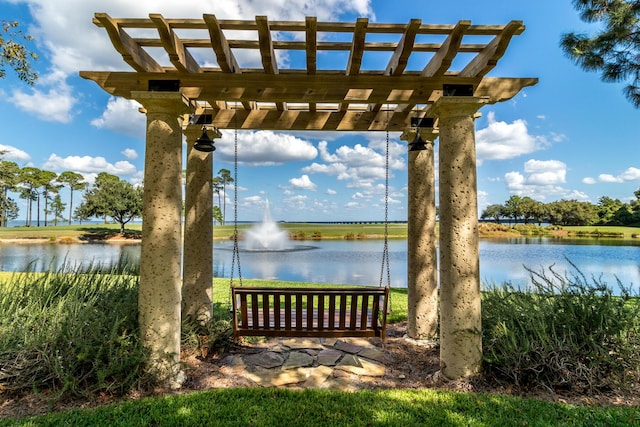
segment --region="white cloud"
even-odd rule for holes
[[[335,195],[338,193],[335,190],[331,189],[327,189],[326,192],[326,194],[331,195]]]
[[[312,191],[316,191],[317,185],[310,180],[309,176],[305,174],[298,178],[293,178],[288,181],[296,189]]]
[[[9,161],[22,162],[27,162],[31,160],[31,156],[29,154],[22,150],[12,146],[0,144],[0,152],[6,152],[0,156],[1,159]]]
[[[517,171],[512,171],[505,174],[504,180],[510,193],[522,196],[527,196],[540,201],[548,201],[562,199],[567,199],[588,200],[589,198],[584,192],[568,189],[562,186],[566,181],[566,164],[557,160],[552,160],[542,161],[531,159],[524,163],[524,174]]]
[[[556,160],[540,161],[532,159],[525,162],[524,168],[525,172],[529,174],[527,181],[528,184],[539,185],[552,185],[566,182],[566,164],[560,161]]]
[[[135,166],[127,161],[119,161],[113,164],[106,161],[105,157],[75,156],[70,156],[63,158],[53,153],[43,165],[44,169],[59,171],[71,170],[82,174],[87,173],[93,173],[106,172],[115,175],[130,175],[136,172]]]
[[[135,149],[127,148],[121,152],[125,157],[132,160],[138,158],[138,154],[136,150]]]
[[[495,117],[495,113],[491,111],[487,114],[488,126],[476,132],[476,140],[477,160],[479,165],[485,160],[505,160],[548,148],[551,145],[546,137],[530,135],[525,121],[520,119],[516,120],[509,124],[503,121],[496,121]],[[552,138],[555,142],[563,139],[562,135],[554,134]]]
[[[618,175],[606,174],[601,174],[597,177],[599,182],[608,183],[620,183],[636,181],[640,181],[640,168],[630,167]],[[595,183],[595,180],[592,178],[587,178],[592,181],[588,183]]]
[[[137,138],[145,138],[146,120],[145,115],[140,113],[138,109],[142,106],[138,102],[121,98],[115,98],[113,97],[108,100],[106,108],[101,117],[95,119],[91,121],[92,125],[100,129],[108,129],[115,132]]]
[[[374,182],[385,178],[385,160],[386,140],[372,134],[368,147],[357,143],[352,147],[344,145],[336,149],[334,153],[329,152],[327,141],[320,141],[318,145],[320,157],[326,164],[313,163],[312,165],[303,168],[303,172],[314,173],[324,173],[331,176],[336,176],[338,180],[348,180],[347,188],[370,188]],[[406,152],[406,146],[390,140],[389,147],[389,171],[405,169],[406,165],[404,159]]]
[[[238,134],[238,161],[243,164],[258,165],[279,165],[287,162],[306,161],[314,159],[318,153],[317,149],[310,142],[295,137],[289,134],[266,131],[249,132],[243,131]],[[224,161],[233,161],[234,155],[234,136],[232,131],[223,131],[222,138],[215,141],[217,158]]]
[[[69,123],[72,119],[72,109],[76,102],[71,90],[65,83],[61,82],[56,88],[50,88],[46,91],[38,88],[42,85],[39,85],[27,92],[20,90],[15,90],[9,99],[16,107],[25,112],[34,114],[38,119],[46,121],[65,123]]]
[[[582,179],[582,182],[589,185],[597,183],[596,182],[596,180],[594,178],[590,177],[586,177]]]

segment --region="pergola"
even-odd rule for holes
[[[154,13],[147,18],[113,18],[104,13],[95,13],[94,23],[106,30],[113,45],[133,71],[82,71],[80,75],[95,82],[110,94],[141,102],[147,117],[139,306],[142,337],[153,353],[153,364],[179,374],[180,324],[182,316],[195,316],[205,321],[211,314],[212,252],[212,153],[201,153],[192,148],[204,125],[210,129],[237,129],[369,131],[403,131],[403,139],[413,140],[418,134],[427,143],[423,150],[409,151],[408,190],[408,245],[409,335],[415,338],[434,337],[438,323],[438,287],[436,258],[434,138],[439,137],[440,275],[440,333],[442,374],[451,379],[476,374],[482,357],[477,220],[478,222],[474,120],[481,106],[510,99],[525,87],[538,83],[536,78],[486,77],[506,51],[512,37],[525,31],[521,20],[502,25],[473,25],[465,19],[450,25],[431,25],[414,18],[405,24],[374,23],[363,17],[353,22],[318,22],[314,16],[301,21],[269,21],[265,15],[251,20],[224,20],[208,13],[197,19],[170,19]],[[188,140],[184,236],[182,229],[182,133]],[[342,62],[345,67],[329,68],[322,64]]]

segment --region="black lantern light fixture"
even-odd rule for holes
[[[211,139],[207,133],[206,125],[212,123],[212,115],[204,113],[205,114],[194,114],[190,115],[189,120],[189,124],[202,124],[202,135],[196,140],[194,144],[194,148],[198,151],[205,152],[211,152],[215,151],[214,141]]]
[[[419,118],[421,117],[415,117],[411,119],[411,126],[416,128],[416,135],[413,141],[409,145],[409,151],[420,151],[427,150],[426,141],[423,140],[420,134],[420,128],[434,128],[434,119],[427,117]]]
[[[209,137],[207,133],[206,126],[203,125],[202,130],[202,134],[195,142],[194,147],[197,151],[206,152],[211,152],[215,151],[214,141]]]

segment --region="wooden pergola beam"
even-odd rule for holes
[[[179,72],[201,73],[202,71],[199,65],[192,56],[185,48],[183,44],[175,33],[170,27],[164,18],[159,14],[150,14],[149,16],[156,26],[163,46],[168,55],[170,60]]]
[[[163,68],[124,31],[115,20],[105,13],[96,13],[95,18],[105,29],[114,47],[122,56],[124,61],[128,64],[135,70],[139,72],[163,72]]]
[[[494,39],[458,74],[463,77],[474,76],[485,76],[489,71],[495,67],[498,61],[504,54],[513,35],[518,33],[523,27],[523,22],[514,20],[508,23],[501,33],[493,38]]]

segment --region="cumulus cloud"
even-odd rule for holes
[[[563,199],[589,200],[589,198],[584,192],[568,189],[562,186],[566,181],[566,164],[557,160],[551,160],[543,161],[532,159],[524,163],[523,173],[516,171],[507,172],[504,176],[504,181],[511,194],[515,194],[521,196],[527,196],[540,201]]]
[[[630,167],[625,170],[617,175],[605,173],[598,175],[597,179],[591,177],[587,177],[583,178],[582,182],[586,184],[594,184],[598,182],[605,183],[623,183],[627,182],[640,181],[640,168]]]
[[[21,90],[15,90],[9,99],[16,107],[25,112],[34,114],[38,119],[46,121],[65,123],[71,122],[72,118],[72,109],[76,102],[76,98],[72,94],[70,87],[64,83],[60,83],[58,87],[41,90],[41,85],[26,92]]]
[[[0,152],[5,153],[0,156],[3,160],[19,162],[27,162],[31,160],[31,156],[29,154],[22,150],[12,146],[0,144]]]
[[[296,189],[312,191],[316,191],[317,185],[310,180],[309,176],[305,174],[298,178],[293,178],[288,181]]]
[[[485,160],[505,160],[548,148],[550,143],[547,137],[531,135],[528,130],[526,121],[518,119],[509,124],[503,121],[497,121],[495,117],[495,113],[491,111],[487,114],[488,126],[476,132],[476,146],[478,163],[480,164]],[[555,142],[563,139],[562,135],[555,134],[551,137]]]
[[[339,180],[348,180],[347,187],[354,188],[370,188],[374,182],[385,178],[385,157],[386,141],[380,139],[373,134],[367,147],[357,143],[353,147],[344,145],[339,147],[333,153],[329,151],[327,141],[320,141],[318,147],[321,159],[326,164],[315,163],[302,169],[304,173],[322,173],[335,177]],[[405,169],[406,165],[404,159],[407,147],[394,141],[390,141],[389,148],[389,171]]]
[[[45,169],[59,171],[71,170],[82,174],[87,173],[93,173],[106,172],[115,175],[133,175],[136,171],[136,167],[127,161],[119,161],[113,164],[108,162],[104,157],[78,156],[70,156],[63,158],[53,153],[49,157],[42,167]]]
[[[239,163],[257,166],[272,165],[279,165],[287,162],[306,161],[314,159],[318,153],[317,149],[310,142],[300,139],[289,134],[277,133],[270,131],[259,131],[255,132],[241,132],[238,136],[238,159]],[[225,161],[233,162],[234,154],[234,136],[232,132],[223,132],[222,138],[214,141],[217,147],[216,158]]]
[[[121,152],[125,157],[132,160],[138,158],[138,154],[136,150],[135,149],[127,148]]]
[[[112,98],[108,100],[106,108],[101,116],[91,121],[92,125],[100,129],[108,129],[115,132],[137,138],[144,138],[146,130],[146,116],[138,111],[141,106],[138,102],[121,98]]]
[[[326,194],[331,195],[335,195],[338,193],[335,190],[331,189],[327,189],[326,192]]]

